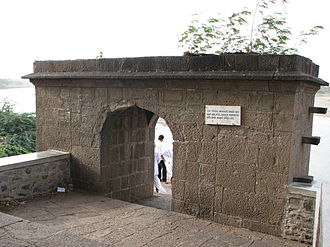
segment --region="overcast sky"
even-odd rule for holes
[[[120,57],[182,55],[183,50],[178,47],[178,38],[190,22],[192,13],[200,13],[211,16],[218,12],[225,16],[244,7],[252,8],[257,0],[168,0],[164,1],[154,0],[95,0],[91,1],[79,0],[0,0],[0,26],[1,30],[0,45],[0,78],[18,78],[33,71],[33,61],[40,60],[89,59],[95,58],[101,50],[107,58]],[[326,29],[302,49],[300,53],[310,58],[320,66],[320,78],[330,82],[329,42],[330,36],[330,19],[328,15],[329,8],[326,0],[290,0],[287,6],[288,20],[291,27],[297,31],[306,30],[315,25],[323,25]]]

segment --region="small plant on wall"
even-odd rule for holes
[[[267,10],[273,5],[278,4],[276,0],[257,0],[254,11],[246,9],[235,13],[224,19],[219,16],[209,18],[205,21],[200,20],[199,15],[195,14],[194,18],[186,31],[181,34],[179,41],[184,50],[193,53],[212,53],[216,54],[229,53],[248,53],[271,54],[293,54],[298,53],[298,47],[307,43],[309,38],[318,34],[323,27],[321,26],[315,26],[307,31],[301,31],[298,35],[294,36],[290,28],[287,23],[286,16],[283,12],[276,12],[267,14]],[[287,0],[282,0],[280,4],[285,4]]]

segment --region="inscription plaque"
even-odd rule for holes
[[[241,106],[226,106],[210,105],[206,105],[205,108],[205,124],[216,125],[241,125]]]

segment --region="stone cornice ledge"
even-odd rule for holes
[[[264,71],[260,72],[256,71],[220,71],[194,72],[196,71],[188,72],[117,72],[108,72],[94,71],[92,72],[39,72],[26,75],[22,77],[23,79],[38,80],[74,79],[85,79],[108,80],[150,80],[154,79],[167,80],[193,80],[197,79],[212,80],[256,80],[279,81],[309,81],[324,86],[328,86],[329,84],[323,80],[317,77],[297,71],[295,72],[278,72]]]
[[[71,153],[54,150],[47,150],[49,151],[38,152],[13,156],[10,157],[0,158],[0,172],[2,171],[6,171],[14,169],[27,167],[44,163],[52,162],[70,158],[70,154]]]

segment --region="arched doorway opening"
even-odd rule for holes
[[[137,201],[138,204],[144,205],[161,209],[167,210],[171,211],[172,195],[172,187],[173,165],[173,136],[171,131],[165,120],[159,117],[155,126],[155,135],[154,142],[155,146],[154,153],[154,193],[152,197],[145,199]],[[166,159],[164,160],[165,169],[158,165],[162,158]],[[161,135],[163,137],[163,141],[158,140]],[[163,157],[160,157],[160,154],[163,154]]]
[[[136,106],[121,108],[112,112],[108,112],[101,131],[101,150],[100,161],[101,165],[100,170],[104,191],[108,196],[112,198],[164,209],[170,210],[172,201],[171,184],[173,158],[173,137],[171,132],[164,119],[160,118],[154,113]],[[164,135],[164,145],[166,153],[167,181],[161,182],[161,185],[165,188],[166,192],[156,192],[155,185],[155,154],[155,150],[159,135]]]
[[[101,132],[101,177],[105,193],[111,198],[133,202],[145,198],[153,196],[153,165],[154,143],[155,130],[154,127],[154,113],[135,106],[124,108],[108,113]]]

